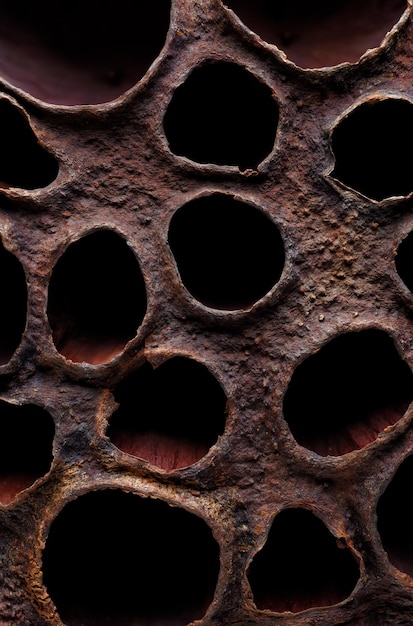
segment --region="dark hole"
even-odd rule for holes
[[[216,62],[195,69],[183,84],[177,88],[164,118],[164,129],[172,152],[200,163],[208,163],[237,166],[241,169],[255,169],[258,165],[273,149],[278,121],[278,107],[269,87],[256,78],[252,74],[236,64],[225,62]]]
[[[405,0],[336,0],[332,2],[328,0],[296,0],[292,2],[288,0],[223,0],[225,4],[234,11],[247,26],[267,42],[275,44],[285,52],[290,60],[302,67],[313,68],[336,65],[345,62],[357,62],[362,54],[371,48],[378,47],[386,34],[400,18],[407,5]]]
[[[44,0],[35,3],[28,0],[8,0],[1,3],[0,14],[0,74],[8,81],[36,97],[48,102],[65,105],[82,104],[93,104],[112,100],[134,85],[141,78],[162,49],[169,26],[170,0],[120,0],[116,3],[105,0],[90,0],[86,3],[79,0],[60,3],[58,10],[55,2]]]
[[[397,422],[404,414],[413,398],[413,375],[407,363],[400,357],[390,336],[383,331],[371,329],[363,331],[347,333],[335,338],[299,365],[293,375],[284,399],[284,416],[297,442],[323,456],[329,455],[338,456],[364,447],[374,441],[385,428]]]
[[[149,364],[144,365],[118,385],[115,391],[115,397],[120,406],[111,417],[107,434],[114,444],[123,451],[146,460],[167,471],[188,466],[202,458],[215,443],[224,430],[225,422],[226,397],[220,385],[206,367],[190,359],[175,356],[154,370]]]
[[[27,300],[27,292],[25,276],[22,266],[15,256],[5,249],[0,241],[0,288],[2,295],[2,305],[0,311],[0,365],[4,365],[8,362],[19,345],[26,325]]]
[[[28,122],[22,113],[8,101],[0,98],[0,188],[17,187],[27,189],[34,189],[48,186],[58,175],[58,162],[38,144],[37,140]]]
[[[332,176],[349,187],[377,201],[393,196],[405,196],[413,191],[413,182],[410,163],[407,157],[413,138],[413,105],[407,101],[392,99],[381,101],[368,102],[360,105],[337,125],[332,135],[332,148],[335,158],[335,166]]]
[[[395,261],[398,274],[411,292],[413,292],[413,232],[411,232],[401,243],[398,249]]]
[[[255,557],[250,567],[248,576],[256,606],[260,609],[268,609],[279,612],[289,611],[296,613],[315,606],[330,606],[342,601],[349,596],[357,583],[359,576],[359,568],[349,549],[341,545],[326,528],[323,522],[309,511],[296,509],[290,509],[281,512],[274,520],[266,543],[263,548]]]
[[[383,546],[387,553],[390,561],[395,567],[413,577],[413,511],[410,497],[413,478],[413,456],[409,456],[400,466],[393,479],[380,499],[377,507],[378,527]]]
[[[63,621],[69,626],[183,626],[204,615],[213,598],[219,570],[219,549],[207,525],[199,518],[181,509],[169,507],[165,502],[143,499],[131,494],[107,490],[88,494],[67,505],[52,524],[43,555],[44,583]]]
[[[70,245],[55,266],[49,287],[48,314],[56,347],[66,358],[76,362],[85,361],[94,364],[105,363],[121,352],[127,342],[134,337],[146,311],[146,294],[144,282],[136,257],[123,238],[113,232],[104,230],[84,237]]]
[[[30,405],[16,406],[0,400],[0,503],[6,504],[10,503],[18,493],[32,485],[36,480],[44,475],[49,471],[52,460],[52,450],[54,434],[54,422],[50,415],[43,409],[37,406]]]
[[[248,308],[267,293],[278,281],[282,272],[285,258],[283,242],[278,228],[263,212],[249,205],[224,195],[217,194],[191,201],[174,214],[169,229],[169,244],[176,261],[182,281],[187,289],[196,299],[210,307],[229,310],[234,309]]]

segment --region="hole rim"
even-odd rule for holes
[[[340,72],[345,68],[355,69],[370,62],[371,59],[378,58],[394,45],[398,37],[401,30],[408,27],[409,18],[413,12],[413,0],[407,0],[405,8],[400,17],[386,33],[378,46],[366,49],[356,62],[345,61],[332,65],[328,65],[320,67],[302,67],[290,59],[284,49],[277,46],[276,44],[268,42],[246,24],[238,15],[235,11],[225,4],[225,0],[219,0],[221,6],[227,18],[230,22],[233,28],[245,38],[248,37],[254,44],[260,48],[265,48],[271,52],[277,59],[281,63],[293,68],[301,73],[321,75],[334,75]]]
[[[171,206],[167,215],[163,232],[163,236],[170,265],[173,271],[172,278],[182,310],[188,310],[208,322],[224,322],[228,323],[241,321],[271,304],[279,303],[291,285],[293,279],[294,263],[294,256],[297,254],[289,243],[292,238],[293,232],[280,214],[278,219],[274,219],[269,207],[258,203],[255,198],[243,193],[233,192],[217,188],[208,188],[186,196],[180,203]],[[169,235],[171,222],[178,212],[189,204],[205,198],[212,198],[216,196],[245,204],[263,215],[277,229],[283,249],[284,258],[281,272],[278,280],[263,296],[254,302],[249,307],[237,309],[226,309],[210,307],[194,297],[182,281],[177,263],[169,243]]]
[[[129,236],[116,225],[106,223],[96,224],[72,235],[53,249],[49,256],[50,270],[46,278],[45,298],[43,312],[43,320],[46,330],[45,345],[47,352],[44,359],[60,367],[62,367],[77,378],[82,375],[88,379],[99,378],[102,373],[116,370],[120,362],[126,358],[130,352],[137,354],[143,346],[144,340],[148,332],[154,308],[151,280],[146,271],[141,257],[136,250],[136,245],[131,241]],[[136,334],[129,341],[125,343],[121,351],[108,361],[94,364],[86,361],[76,362],[66,358],[57,348],[53,339],[53,331],[49,319],[49,296],[50,284],[56,266],[72,245],[77,243],[90,236],[101,232],[113,234],[120,238],[134,256],[138,269],[142,277],[146,298],[145,314],[136,330]]]
[[[413,99],[404,93],[400,94],[391,94],[384,92],[375,92],[367,97],[363,97],[356,100],[337,117],[335,119],[332,125],[328,127],[328,148],[330,164],[323,174],[324,179],[341,195],[349,193],[364,201],[369,203],[374,207],[385,207],[397,205],[410,200],[413,196],[413,182],[412,185],[412,191],[405,195],[395,195],[387,196],[381,199],[375,199],[348,185],[333,175],[336,165],[336,157],[333,148],[333,137],[336,130],[344,122],[350,118],[361,107],[394,101],[395,102],[406,103],[412,107],[412,119],[413,117]]]

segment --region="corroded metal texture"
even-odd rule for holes
[[[369,2],[360,16],[358,3],[338,3],[338,15],[317,2],[313,12],[272,14],[267,4],[210,0],[160,0],[135,10],[126,1],[103,11],[99,2],[78,27],[80,4],[55,27],[50,4],[0,8],[0,140],[0,210],[2,305],[0,336],[0,624],[12,626],[121,626],[250,625],[413,625],[413,566],[410,510],[413,378],[413,222],[410,154],[413,129],[413,27],[410,2]]]

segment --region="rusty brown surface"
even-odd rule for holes
[[[413,28],[410,5],[391,33],[358,61],[312,71],[295,66],[283,53],[254,34],[219,0],[174,0],[164,47],[146,74],[115,100],[99,104],[99,97],[109,98],[110,89],[88,94],[86,80],[79,74],[80,99],[70,100],[68,83],[43,91],[9,64],[10,50],[0,37],[2,80],[0,97],[12,105],[27,119],[41,146],[59,163],[58,175],[48,186],[32,189],[5,184],[0,187],[0,232],[4,247],[20,261],[26,277],[28,303],[26,328],[11,357],[5,331],[4,363],[0,369],[1,400],[17,407],[28,404],[46,409],[55,424],[51,469],[38,477],[10,466],[0,487],[0,622],[7,626],[115,625],[153,626],[155,617],[133,613],[101,622],[93,615],[61,619],[43,578],[43,553],[52,523],[68,504],[94,491],[117,490],[160,501],[201,518],[211,530],[221,552],[218,578],[193,615],[171,612],[158,619],[163,626],[185,625],[195,618],[204,626],[249,625],[413,625],[413,582],[409,574],[391,564],[377,529],[376,504],[402,462],[413,450],[410,377],[403,397],[375,409],[372,420],[355,427],[351,446],[341,440],[333,454],[325,443],[298,445],[285,419],[283,403],[291,378],[300,365],[336,337],[369,329],[384,331],[400,361],[413,368],[413,294],[396,270],[396,249],[413,227],[412,193],[374,201],[333,178],[332,130],[358,105],[369,100],[394,98],[413,103]],[[177,211],[191,201],[221,194],[262,211],[278,228],[285,254],[282,272],[272,288],[249,308],[210,308],[184,288],[168,240],[169,223]],[[174,94],[193,70],[209,61],[237,63],[269,88],[280,110],[274,148],[255,170],[196,162],[170,152],[162,121]],[[145,312],[131,341],[119,314],[117,332],[95,335],[88,329],[78,333],[75,316],[58,315],[73,344],[65,356],[56,349],[48,316],[48,289],[55,265],[74,241],[103,229],[116,232],[135,254],[146,288]],[[218,382],[227,399],[225,428],[216,430],[216,443],[203,455],[205,442],[166,433],[119,435],[117,448],[106,434],[123,381],[146,363],[158,370],[173,357],[187,357],[205,366]],[[356,563],[357,575],[344,594],[327,584],[308,600],[290,590],[288,600],[276,601],[277,589],[253,597],[248,572],[256,554],[263,548],[274,519],[287,508],[310,511],[323,523],[325,532]],[[113,291],[108,282],[108,293],[99,294],[96,317],[113,304]],[[205,400],[188,391],[194,421],[200,413]],[[19,450],[19,436],[9,441],[2,429],[2,445]],[[150,31],[152,22],[136,20],[136,33]],[[118,545],[107,529],[101,550]],[[331,421],[339,401],[332,398]],[[173,562],[160,565],[170,569],[173,587]],[[200,459],[185,468],[185,459]],[[152,393],[165,394],[162,384]],[[307,533],[298,523],[296,534]],[[253,255],[260,248],[250,242]],[[176,421],[179,410],[167,417]],[[389,3],[391,16],[397,3]]]

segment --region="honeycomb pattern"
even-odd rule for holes
[[[71,4],[59,16],[47,0],[39,4],[5,2],[0,9],[0,260],[3,292],[0,334],[0,623],[6,626],[247,626],[379,626],[413,624],[413,549],[409,489],[412,478],[413,354],[413,194],[408,155],[412,131],[413,22],[410,0],[353,1],[298,3],[255,1],[188,0]]]

